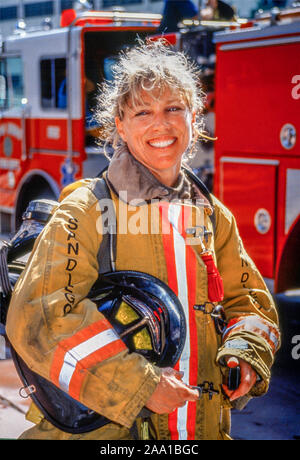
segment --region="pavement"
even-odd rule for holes
[[[261,397],[252,399],[242,411],[232,410],[232,425],[231,436],[236,440],[300,440],[300,388],[299,384],[300,374],[294,374],[293,372],[278,368],[273,369],[270,387],[268,393]]]
[[[0,361],[0,439],[15,439],[19,437],[21,433],[32,426],[34,425],[24,418],[30,404],[30,400],[22,398],[19,394],[19,389],[23,386],[17,374],[14,366],[12,360],[8,359]]]

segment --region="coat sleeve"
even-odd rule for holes
[[[98,276],[97,254],[102,237],[99,228],[101,217],[97,209],[97,201],[87,188],[81,188],[74,192],[62,202],[38,239],[28,262],[14,290],[7,319],[7,334],[14,348],[32,370],[46,378],[86,406],[119,424],[130,427],[140,411],[153,392],[160,378],[160,371],[140,355],[129,352],[110,324],[98,310],[95,304],[86,297]]]
[[[265,393],[268,387],[270,376],[270,369],[274,360],[274,355],[280,345],[280,335],[278,323],[278,317],[273,299],[262,277],[254,263],[248,255],[240,238],[235,219],[231,212],[215,198],[216,225],[215,248],[218,268],[223,280],[224,288],[224,299],[223,304],[226,316],[227,326],[223,334],[222,345],[218,352],[217,361],[222,364],[226,355],[236,356],[248,362],[255,370],[260,378],[250,392],[253,396]]]

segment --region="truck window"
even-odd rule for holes
[[[5,68],[5,62],[6,61],[2,60],[0,62],[0,108],[5,108],[7,100],[7,89],[6,78],[5,73],[6,75]]]
[[[22,63],[21,58],[17,57],[8,57],[0,60],[0,109],[7,109],[15,107],[20,107],[24,96],[23,80]]]
[[[113,67],[117,62],[117,57],[115,56],[108,56],[103,59],[103,66],[104,78],[107,80],[112,81],[113,79]]]
[[[49,59],[42,59],[40,63],[41,94],[41,106],[46,109],[48,108],[55,109],[67,109],[67,94],[66,71],[66,58],[51,58]]]

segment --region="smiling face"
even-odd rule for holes
[[[128,102],[124,109],[124,115],[122,120],[117,116],[115,121],[118,132],[120,136],[127,145],[129,150],[134,157],[151,171],[160,181],[166,185],[171,186],[176,182],[180,169],[182,156],[187,149],[192,139],[192,126],[194,117],[183,98],[180,94],[167,87],[160,95],[159,90],[148,91],[144,90],[140,90],[138,103]]]

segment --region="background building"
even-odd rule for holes
[[[51,18],[52,22],[55,27],[59,25],[60,12],[66,9],[71,8],[76,1],[74,0],[0,0],[0,32],[2,36],[9,34],[16,28],[17,21],[22,18],[26,22],[26,26],[29,27],[40,25],[45,18]],[[130,11],[144,11],[156,13],[162,13],[164,0],[87,0],[95,10],[110,9],[117,6],[121,6]],[[235,7],[240,17],[250,17],[258,8],[267,9],[275,5],[280,6],[285,6],[291,0],[225,0],[231,5]],[[196,5],[200,5],[206,0],[193,0]]]

